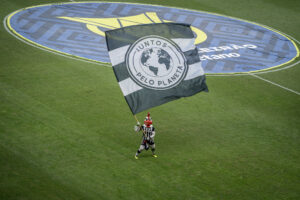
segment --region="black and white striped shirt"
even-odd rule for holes
[[[155,136],[155,128],[153,126],[147,127],[144,125],[141,127],[143,131],[143,136],[145,140],[149,140],[152,139],[151,137]]]

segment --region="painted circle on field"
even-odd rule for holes
[[[244,73],[255,72],[272,69],[291,62],[300,55],[297,45],[291,39],[277,31],[255,23],[243,20],[211,13],[163,6],[127,3],[91,2],[70,2],[72,3],[51,4],[28,7],[14,12],[7,17],[7,25],[11,32],[26,41],[43,48],[59,53],[97,62],[110,62],[106,46],[105,35],[105,31],[122,27],[142,24],[170,22],[186,23],[190,24],[196,38],[195,43],[198,49],[200,59],[205,73],[219,74]]]

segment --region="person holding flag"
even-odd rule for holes
[[[146,150],[148,150],[150,146],[152,152],[152,156],[156,158],[157,156],[155,153],[155,145],[154,141],[155,133],[155,129],[152,124],[152,117],[151,119],[150,114],[148,111],[148,115],[146,117],[142,126],[141,127],[138,121],[138,123],[134,128],[135,131],[137,132],[141,131],[143,132],[142,141],[140,146],[135,155],[135,159],[138,159],[138,155],[145,149]]]
[[[197,48],[195,45],[195,36],[189,24],[177,23],[157,23],[155,24],[145,24],[129,26],[107,31],[105,33],[107,47],[113,70],[121,90],[128,105],[137,122],[136,114],[153,107],[184,97],[188,97],[196,94],[200,92],[208,92],[205,75]],[[158,157],[155,154],[155,145],[154,140],[155,132],[150,115],[149,113],[141,127],[139,123],[135,128],[136,132],[143,131],[143,136],[142,143],[135,156],[136,160],[143,149],[151,148],[154,157]]]

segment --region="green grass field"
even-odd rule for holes
[[[253,200],[300,199],[300,96],[251,76],[206,77],[210,93],[200,93],[192,97],[178,100],[150,109],[157,132],[156,140],[158,159],[152,158],[150,152],[143,152],[139,160],[133,159],[140,142],[140,136],[133,132],[134,119],[127,105],[111,68],[92,63],[88,63],[53,54],[28,45],[10,35],[3,26],[0,30],[1,51],[0,78],[0,200],[101,199],[161,199],[186,199],[221,200],[243,199]],[[269,26],[300,39],[300,2],[296,0],[281,1],[277,0],[228,0],[224,1],[212,0],[163,0],[147,0],[139,1],[127,0],[133,2],[174,6],[218,13],[249,20]],[[264,78],[296,91],[300,92],[300,64],[288,69],[259,75]],[[11,12],[25,7],[60,1],[22,0],[2,0],[0,10],[2,20]],[[146,111],[137,115],[140,120],[144,119]]]

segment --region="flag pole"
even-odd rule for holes
[[[135,114],[134,117],[137,123],[139,123],[138,119],[137,118]]]
[[[137,123],[140,124],[135,114],[134,117]],[[143,134],[144,135],[145,135],[145,131],[142,129],[141,125],[139,125],[141,129],[139,130],[142,130]]]

